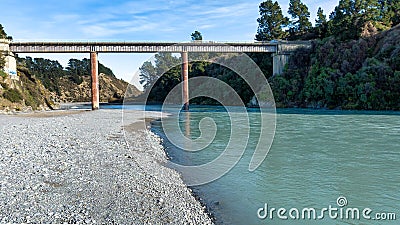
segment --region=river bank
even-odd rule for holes
[[[0,161],[0,223],[85,223],[150,224],[180,223],[191,224],[211,224],[212,222],[204,209],[183,182],[177,172],[164,166],[167,160],[159,137],[147,130],[143,129],[143,113],[139,111],[124,111],[124,124],[122,124],[122,110],[111,110],[85,111],[50,114],[54,112],[0,116],[1,132]],[[159,118],[162,114],[158,112],[146,112],[146,117]]]

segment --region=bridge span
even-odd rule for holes
[[[208,41],[196,41],[185,43],[169,42],[10,42],[10,51],[16,53],[87,53],[91,52],[106,53],[145,53],[168,52],[174,53],[187,52],[216,52],[220,53],[239,52],[258,52],[273,53],[277,52],[278,43],[265,43],[261,42],[249,43],[236,43],[226,42],[224,43]]]
[[[181,53],[182,63],[183,95],[183,102],[185,110],[188,110],[189,106],[188,73],[188,52],[201,53],[209,52],[222,53],[228,53],[241,52],[248,53],[252,52],[267,53],[273,53],[273,74],[281,74],[291,52],[299,48],[307,48],[312,45],[308,42],[251,42],[247,43],[243,42],[225,42],[203,41],[196,41],[184,43],[168,42],[100,42],[50,41],[18,41],[14,42],[0,38],[0,52],[6,55],[6,61],[13,61],[10,65],[15,64],[14,54],[23,53],[89,53],[91,61],[92,93],[92,110],[99,109],[99,91],[98,66],[97,53],[151,53],[162,52]],[[6,69],[16,74],[16,65]]]

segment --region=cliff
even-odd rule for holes
[[[25,68],[19,68],[17,73],[18,73],[19,80],[12,79],[8,76],[4,74],[0,77],[0,110],[6,112],[20,111],[43,110],[57,109],[59,106],[54,100],[55,95],[45,88],[40,80],[36,78]]]

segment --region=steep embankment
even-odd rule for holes
[[[18,68],[18,74],[19,80],[12,79],[8,76],[0,76],[0,110],[7,112],[18,111],[41,110],[47,110],[57,108],[58,104],[54,102],[54,95],[44,87],[41,81],[33,76],[26,68]]]
[[[276,76],[271,79],[272,86],[277,104],[282,107],[302,107],[356,109],[381,110],[400,110],[400,38],[400,25],[386,31],[379,33],[373,31],[373,27],[366,27],[363,32],[364,36],[357,40],[342,41],[332,36],[316,42],[312,50],[300,50],[294,53],[286,71],[280,76]]]

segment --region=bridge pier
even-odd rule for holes
[[[7,74],[9,75],[11,79],[18,80],[19,80],[19,76],[17,74],[17,65],[16,61],[15,56],[10,50],[9,44],[10,46],[11,41],[7,39],[0,39],[0,55],[1,53],[4,57],[5,63],[3,68],[0,68],[1,69]]]
[[[290,55],[289,53],[274,53],[272,54],[273,58],[273,75],[279,75],[283,73],[285,66],[288,63]]]
[[[182,77],[183,83],[182,94],[182,98],[185,112],[189,110],[189,94],[188,75],[188,52],[186,51],[183,52],[181,52],[182,64]]]
[[[92,110],[96,110],[99,109],[99,84],[98,69],[98,65],[97,52],[90,52],[91,68],[91,84],[92,104]]]

